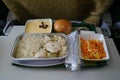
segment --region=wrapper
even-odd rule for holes
[[[78,40],[79,40],[78,37],[78,32],[76,29],[75,31],[69,34],[68,37],[69,49],[68,53],[69,53],[65,60],[65,65],[68,70],[73,71],[81,69],[80,68],[80,67],[81,62],[79,53],[78,49],[79,51],[78,47],[79,49],[78,45],[79,47]]]

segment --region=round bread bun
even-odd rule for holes
[[[54,27],[53,25],[55,31],[58,32],[68,34],[72,31],[72,26],[71,22],[65,19],[58,19],[60,20],[56,20],[54,23]]]

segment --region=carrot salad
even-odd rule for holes
[[[94,40],[96,39],[90,40],[86,40],[82,38],[80,38],[81,44],[82,57],[85,59],[101,59],[107,56],[106,55],[106,54],[103,47],[103,43],[99,40]]]

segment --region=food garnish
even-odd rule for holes
[[[47,24],[46,26],[42,20],[41,25],[39,25],[39,28],[44,28],[45,30],[48,26]]]

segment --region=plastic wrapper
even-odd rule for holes
[[[79,56],[79,52],[78,49],[79,51],[78,47],[79,49],[78,45],[79,47],[78,40],[79,40],[78,37],[78,32],[76,29],[75,31],[69,34],[68,37],[69,48],[69,52],[67,53],[69,53],[66,59],[65,60],[65,65],[68,70],[73,71],[79,70],[80,68],[81,61]]]

